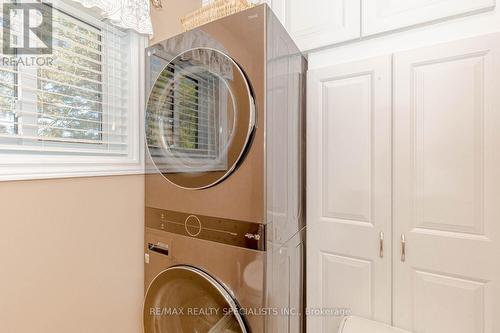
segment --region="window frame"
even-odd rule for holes
[[[145,50],[148,38],[130,30],[126,32],[129,43],[127,68],[129,71],[126,79],[129,105],[127,121],[128,130],[127,141],[127,153],[119,156],[112,156],[99,154],[97,149],[94,153],[79,154],[77,145],[64,145],[70,154],[37,152],[31,147],[27,149],[31,152],[21,152],[24,147],[20,145],[18,150],[12,151],[0,150],[0,181],[53,178],[117,175],[130,174],[139,174],[144,173],[144,135],[143,131],[144,121],[143,117],[145,101],[144,93],[145,81]],[[99,27],[110,24],[101,21],[97,12],[74,3],[70,4],[61,0],[55,0],[51,2],[55,10],[59,10],[94,27]],[[123,33],[118,27],[106,26],[106,30],[112,30]]]

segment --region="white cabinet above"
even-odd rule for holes
[[[362,37],[393,31],[400,29],[444,21],[463,16],[482,13],[495,9],[497,0],[265,0],[269,5],[302,51],[308,51],[350,41],[358,40]]]
[[[313,0],[266,0],[286,28],[301,50],[309,50],[354,39],[361,36],[361,0]]]
[[[399,0],[362,0],[362,34],[365,36],[407,27],[420,24],[451,17],[490,9],[494,7],[496,0],[407,0],[403,1]]]

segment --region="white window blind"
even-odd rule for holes
[[[129,131],[130,124],[128,120],[130,112],[129,90],[130,50],[127,34],[105,23],[95,20],[88,22],[60,9],[53,8],[53,54],[48,56],[53,59],[52,64],[48,63],[41,66],[0,64],[0,152],[14,151],[28,153],[33,151],[50,154],[109,155],[128,155],[130,146]],[[13,38],[22,38],[21,31],[11,26]]]

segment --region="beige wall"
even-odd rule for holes
[[[129,333],[141,333],[141,315],[143,295],[143,227],[144,181],[142,175],[132,176],[104,177],[12,182],[0,182],[0,332],[23,333],[108,333],[112,332]]]
[[[178,34],[182,32],[182,26],[181,28],[180,18],[193,11],[201,7],[201,0],[162,0],[163,8],[160,9],[152,8],[151,13],[154,31],[154,38],[150,41],[150,45]]]

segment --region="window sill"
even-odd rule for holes
[[[0,181],[38,180],[43,179],[69,178],[80,177],[113,176],[123,175],[144,174],[145,172],[143,160],[127,163],[112,163],[108,164],[94,163],[86,163],[46,164],[16,165],[0,165]]]

